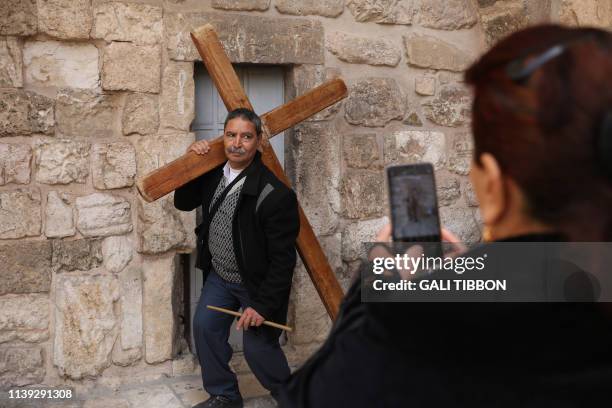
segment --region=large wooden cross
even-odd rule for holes
[[[262,161],[282,181],[289,186],[290,184],[270,144],[268,139],[346,97],[347,91],[345,84],[340,78],[326,83],[295,99],[263,115]],[[210,142],[210,151],[204,158],[194,153],[190,152],[141,178],[137,183],[137,187],[144,199],[150,202],[163,196],[221,164],[226,160],[223,143],[223,135]],[[190,35],[228,111],[243,107],[253,109],[212,25],[208,24],[194,30]],[[297,241],[298,252],[332,320],[337,316],[343,292],[334,274],[305,214],[299,206],[300,229]]]

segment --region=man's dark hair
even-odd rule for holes
[[[238,108],[228,113],[224,123],[224,131],[228,122],[233,119],[238,118],[251,122],[255,127],[257,137],[261,136],[262,132],[262,123],[260,117],[256,113],[249,109],[245,108]]]

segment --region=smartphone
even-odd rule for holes
[[[436,189],[433,166],[429,163],[420,163],[405,165],[393,165],[386,168],[390,206],[390,213],[392,224],[392,231],[393,240],[397,242],[441,242],[441,234]]]

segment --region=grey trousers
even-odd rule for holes
[[[236,374],[230,369],[229,364],[233,351],[228,342],[229,333],[234,317],[208,309],[206,305],[211,305],[236,310],[241,306],[243,310],[250,305],[247,290],[242,284],[231,283],[224,280],[212,270],[204,285],[193,321],[193,327],[197,353],[202,372],[203,388],[211,395],[222,395],[234,400],[241,399]],[[280,330],[265,326],[255,327],[243,332],[243,348],[246,361],[259,382],[276,397],[279,385],[290,376],[290,371],[287,361],[278,341]]]

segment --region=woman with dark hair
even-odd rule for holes
[[[612,313],[606,303],[361,303],[359,279],[346,294],[339,316],[324,346],[285,383],[281,407],[439,407],[576,407],[609,405],[612,380]],[[466,82],[474,87],[473,117],[474,157],[470,174],[485,227],[482,235],[485,241],[537,242],[564,241],[612,241],[612,34],[598,29],[575,29],[546,25],[519,31],[497,44],[466,72]],[[389,241],[390,226],[380,231],[377,241]]]

